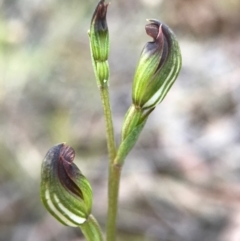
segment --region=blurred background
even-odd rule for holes
[[[240,0],[112,0],[108,13],[108,21],[111,43],[109,62],[111,70],[110,91],[116,139],[119,142],[123,118],[131,102],[131,86],[136,64],[144,44],[150,40],[145,31],[146,18],[154,18],[162,20],[174,30],[179,40],[182,51],[183,65],[179,78],[165,99],[151,115],[134,149],[128,157],[124,167],[121,184],[118,225],[118,240],[159,241],[240,241],[240,235],[240,36]],[[18,0],[0,0],[0,213],[0,241],[77,241],[84,240],[79,229],[66,227],[60,224],[43,208],[39,197],[40,175],[41,163],[48,149],[57,143],[64,141],[75,149],[77,156],[75,162],[92,184],[94,195],[93,213],[104,229],[107,209],[107,155],[104,122],[99,94],[91,65],[87,32],[93,11],[97,3],[97,0]]]

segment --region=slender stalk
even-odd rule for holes
[[[100,87],[100,91],[101,97],[104,113],[106,125],[107,138],[107,142],[109,158],[109,162],[108,183],[108,203],[107,226],[107,241],[111,241],[115,240],[116,232],[116,223],[118,204],[118,194],[120,178],[121,168],[119,168],[119,166],[114,165],[114,161],[116,154],[116,150],[114,138],[114,134],[112,121],[112,117],[109,96],[108,86],[107,84],[105,85]]]
[[[97,221],[94,217],[93,215],[89,215],[87,221],[80,225],[81,230],[85,237],[87,241],[104,241],[102,231],[101,233],[101,229]]]
[[[120,180],[122,167],[113,163],[112,162],[109,168],[108,190],[108,210],[107,229],[107,241],[115,241],[116,235],[116,223],[118,207],[118,197]]]
[[[109,98],[108,85],[106,84],[100,87],[101,98],[103,106],[106,125],[107,138],[107,142],[109,155],[109,166],[108,189],[108,209],[107,220],[106,241],[115,241],[116,237],[116,224],[118,208],[118,199],[120,182],[121,172],[124,160],[126,156],[131,149],[135,143],[142,128],[145,122],[137,128],[137,133],[133,134],[131,140],[134,143],[127,143],[131,147],[127,148],[124,146],[120,153],[122,155],[117,155],[114,138],[114,133],[113,128],[111,111]],[[131,106],[129,114],[129,117],[127,121],[125,133],[127,135],[130,127],[132,127],[137,124],[142,114],[141,110],[135,108],[135,106]]]
[[[108,85],[107,83],[101,86],[100,87],[100,93],[103,107],[105,119],[107,136],[107,142],[109,158],[109,165],[113,162],[116,155],[116,149],[115,145],[114,132],[112,118],[110,103],[109,93],[108,89]]]

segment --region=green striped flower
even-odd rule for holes
[[[109,67],[108,63],[109,47],[109,33],[106,19],[107,15],[108,3],[106,5],[105,0],[100,0],[96,7],[96,8],[93,14],[91,22],[89,31],[88,31],[90,43],[90,47],[95,74],[99,82],[99,85],[102,86],[106,84],[109,78]]]
[[[182,62],[180,48],[174,34],[168,26],[162,23],[157,20],[148,20],[150,23],[146,25],[145,29],[147,34],[153,38],[153,41],[146,44],[142,51],[138,65],[135,74],[133,84],[133,88],[132,95],[133,103],[137,108],[144,109],[149,109],[153,108],[164,99],[164,98],[175,81],[180,71]]]
[[[96,7],[95,11],[92,17],[89,33],[92,50],[92,53],[95,61],[105,61],[108,59],[109,47],[109,35],[107,23],[106,19],[108,4],[106,4],[104,0],[100,0]]]
[[[47,153],[42,163],[41,182],[41,199],[46,209],[59,221],[63,224],[69,226],[78,226],[84,223],[91,213],[92,203],[92,190],[88,180],[84,177],[79,169],[73,162],[75,155],[74,149],[64,143],[61,143],[51,148]]]

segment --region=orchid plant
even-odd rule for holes
[[[153,40],[146,43],[141,53],[133,81],[132,94],[132,103],[125,116],[122,128],[121,142],[117,149],[115,142],[109,95],[109,66],[108,62],[109,46],[109,35],[107,21],[107,15],[108,5],[104,0],[100,0],[93,14],[88,34],[90,42],[90,48],[93,67],[102,102],[106,125],[107,144],[109,157],[108,200],[107,228],[106,229],[106,241],[116,241],[116,222],[118,206],[118,197],[121,172],[125,159],[137,141],[140,134],[149,116],[159,103],[161,103],[175,81],[181,69],[181,54],[178,42],[172,30],[165,24],[155,19],[149,19],[145,28],[147,33]],[[61,223],[67,226],[80,227],[87,241],[101,241],[105,240],[103,233],[97,221],[91,213],[92,205],[92,189],[90,183],[73,162],[75,155],[74,149],[63,142],[54,146],[48,151],[42,163],[41,180],[41,199],[43,204],[48,211],[53,216]]]

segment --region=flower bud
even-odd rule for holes
[[[105,61],[108,59],[109,47],[109,36],[107,23],[106,18],[108,4],[104,4],[104,0],[100,0],[96,8],[92,18],[89,33],[91,49],[94,61],[101,61],[99,62]]]
[[[107,23],[106,19],[107,11],[108,4],[104,4],[104,0],[100,0],[94,12],[91,22],[89,33],[90,43],[90,47],[93,65],[94,70],[98,85],[103,86],[108,84],[109,72],[108,58],[109,50],[109,36]]]
[[[145,29],[147,34],[153,38],[153,41],[146,44],[142,51],[138,65],[135,74],[133,84],[133,89],[132,94],[133,104],[143,109],[149,109],[153,108],[164,99],[164,98],[175,81],[180,71],[181,67],[181,54],[180,49],[178,43],[174,34],[169,27],[162,23],[156,20],[148,20],[150,23],[146,25]]]
[[[69,146],[63,143],[52,147],[47,153],[42,163],[41,182],[41,198],[45,207],[55,218],[63,224],[69,226],[78,226],[84,223],[91,213],[92,203],[92,190],[88,180],[84,177],[79,169],[73,162],[75,155],[74,150]]]

